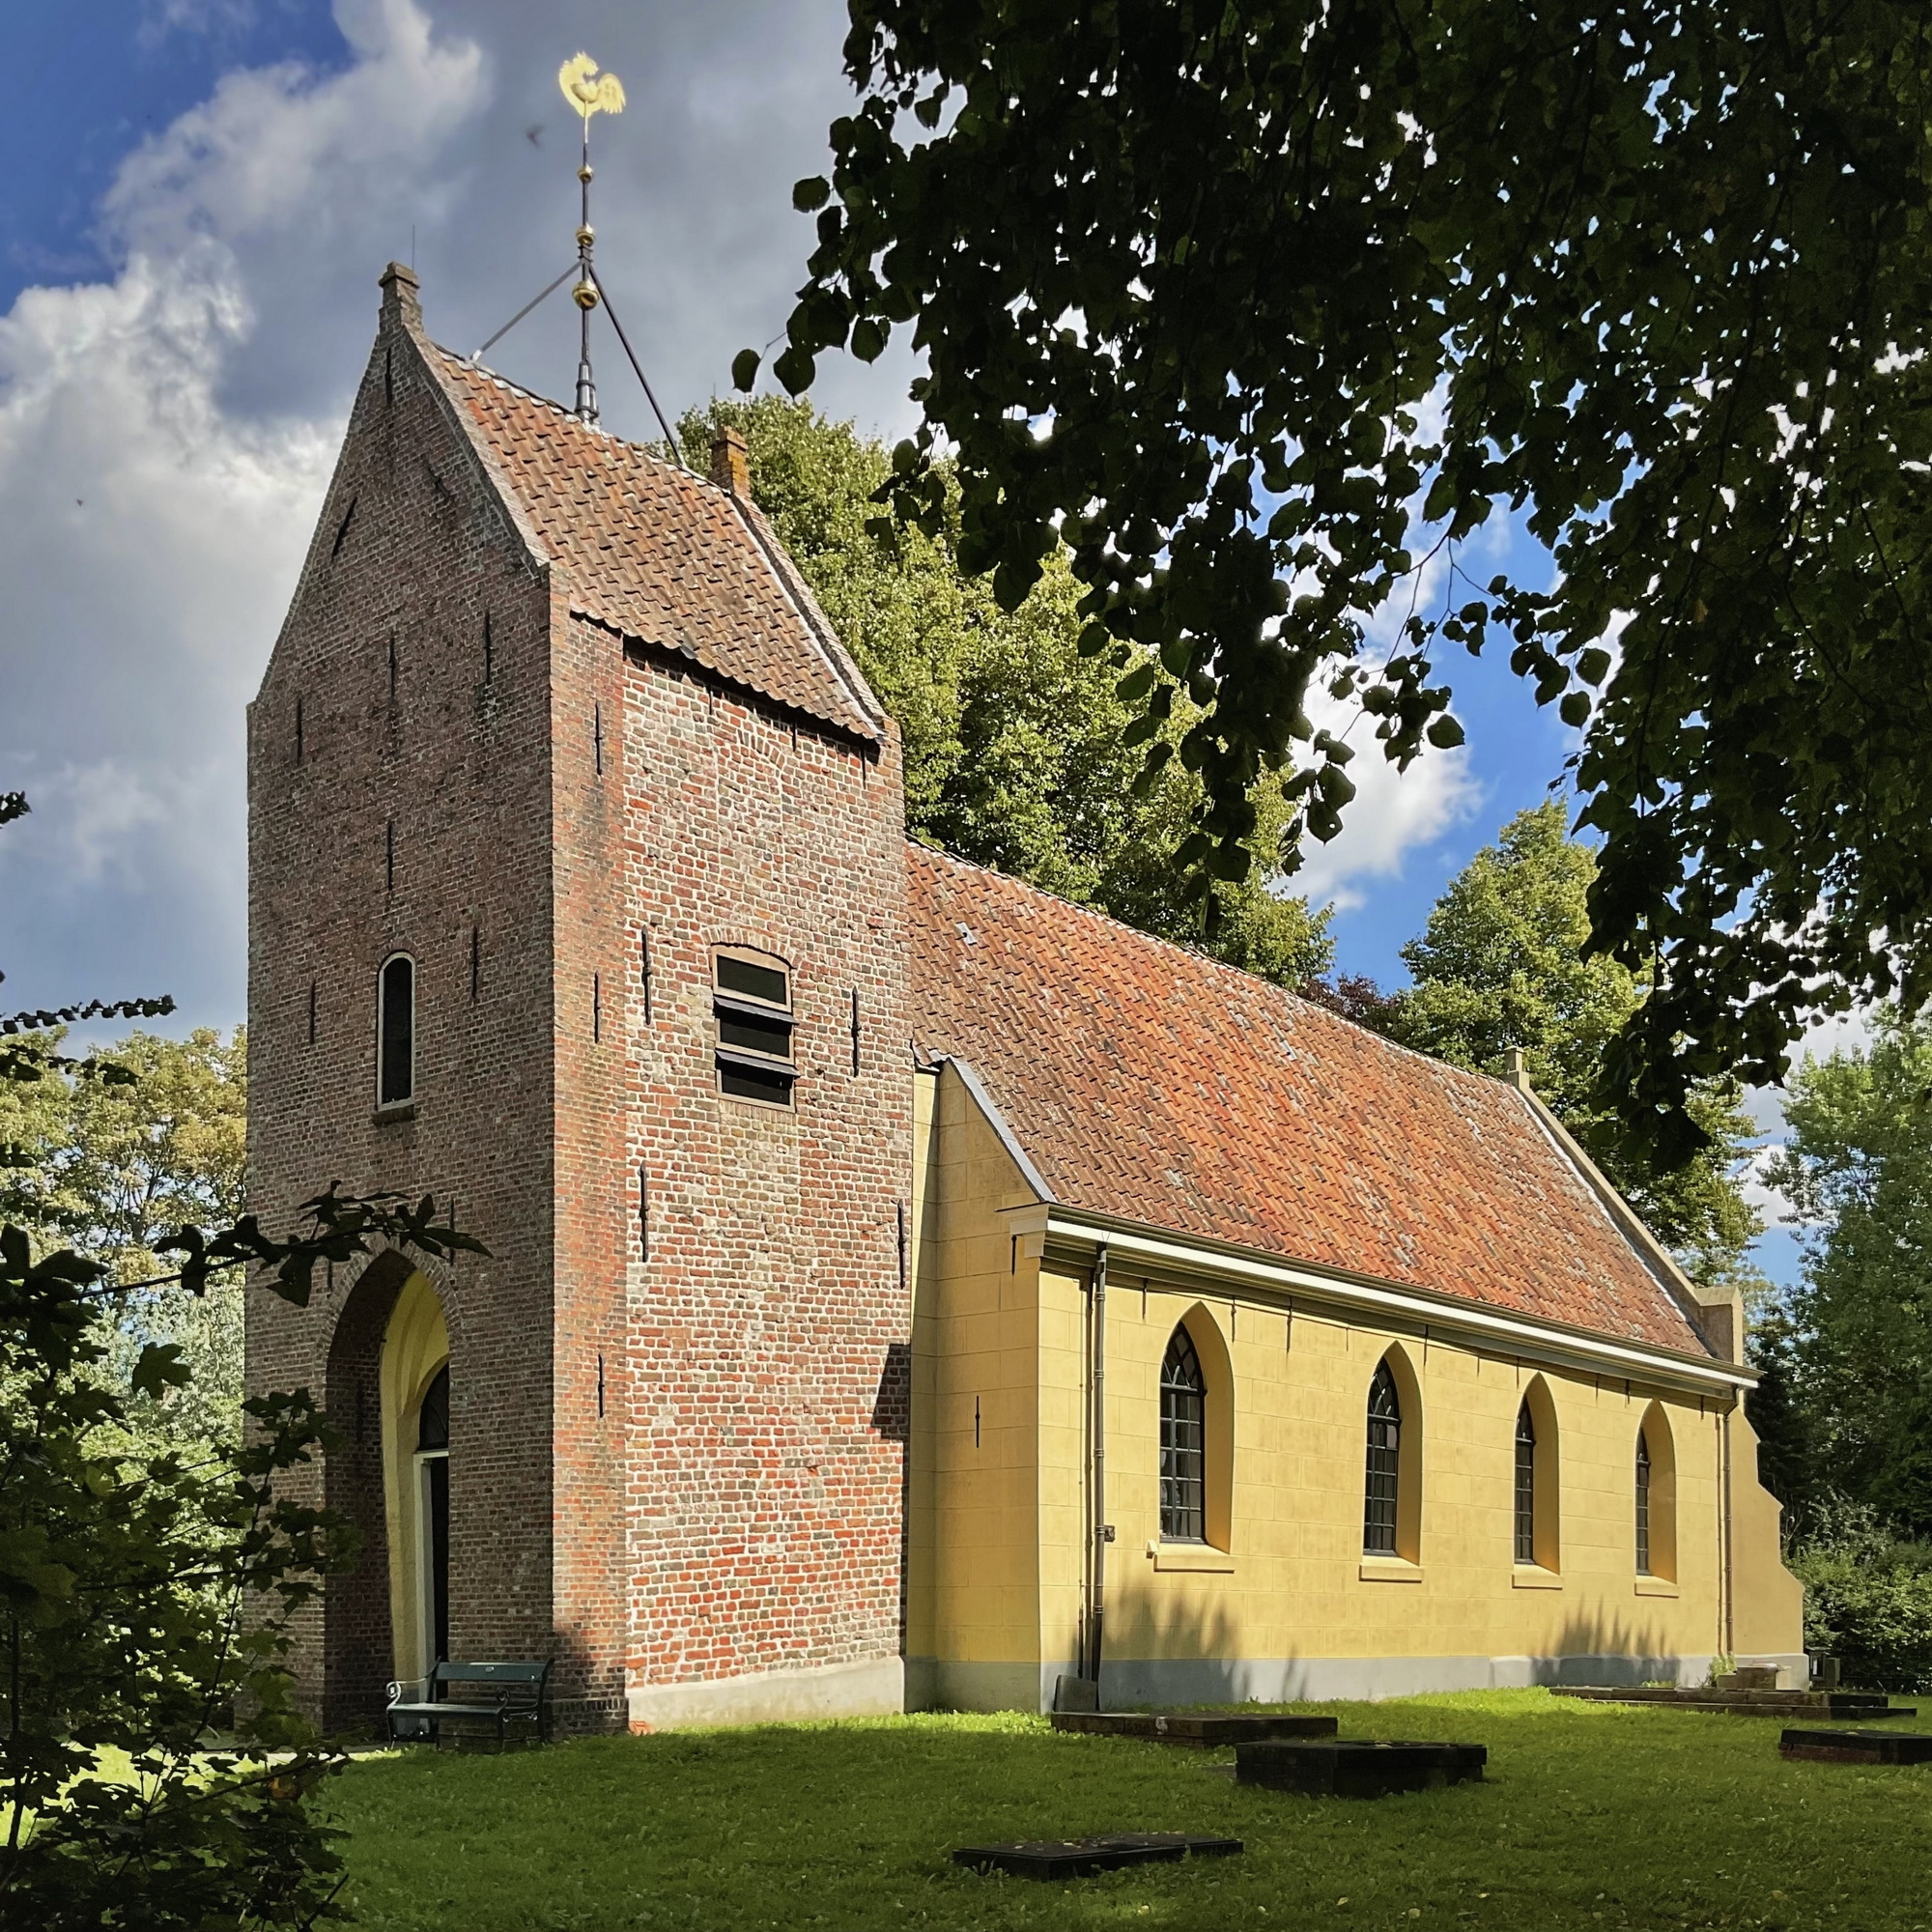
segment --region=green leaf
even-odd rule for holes
[[[795,211],[809,213],[825,206],[830,196],[830,184],[822,177],[811,177],[797,181],[792,191],[792,203]]]
[[[754,388],[762,358],[757,352],[750,349],[743,349],[735,355],[731,367],[731,377],[734,387],[742,392],[749,393]]]
[[[798,396],[810,387],[815,376],[815,361],[810,355],[793,345],[787,347],[773,363],[773,373],[789,395]]]
[[[170,1388],[183,1386],[190,1380],[192,1373],[183,1358],[183,1350],[179,1345],[151,1343],[143,1348],[131,1374],[130,1385],[136,1393],[157,1398]]]

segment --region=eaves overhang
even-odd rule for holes
[[[1041,1259],[1086,1268],[1102,1245],[1109,1251],[1110,1272],[1129,1271],[1164,1286],[1201,1293],[1233,1293],[1285,1308],[1319,1310],[1412,1328],[1430,1338],[1600,1377],[1664,1382],[1692,1393],[1730,1402],[1758,1381],[1754,1372],[1740,1365],[1502,1310],[1440,1292],[1304,1263],[1060,1204],[1040,1203],[1006,1209],[1001,1216],[1015,1236],[1038,1236]]]

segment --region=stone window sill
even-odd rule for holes
[[[1361,1579],[1387,1582],[1421,1583],[1424,1573],[1420,1565],[1399,1557],[1387,1556],[1364,1556],[1361,1560],[1358,1573]]]
[[[412,1100],[381,1105],[376,1109],[373,1118],[376,1124],[382,1125],[412,1120],[415,1117],[416,1103]]]
[[[1528,1565],[1516,1565],[1513,1570],[1513,1588],[1560,1590],[1564,1587],[1560,1575],[1540,1566]]]
[[[1635,1579],[1634,1591],[1637,1596],[1675,1599],[1679,1597],[1680,1591],[1677,1582],[1659,1577],[1639,1575]]]
[[[1230,1553],[1206,1544],[1189,1544],[1151,1541],[1147,1548],[1156,1572],[1232,1575],[1236,1570],[1236,1561]]]

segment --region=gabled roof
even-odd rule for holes
[[[1153,938],[996,873],[914,846],[908,849],[916,1046],[928,1056],[956,1056],[978,1074],[1027,1155],[1062,1205],[1704,1356],[1708,1345],[1519,1091],[1406,1050],[1272,984]]]
[[[882,713],[757,511],[726,491],[638,446],[587,426],[574,415],[447,351],[423,341],[424,354],[523,513],[523,522],[563,575],[570,610],[632,639],[692,661],[723,679],[870,743],[881,737]]]

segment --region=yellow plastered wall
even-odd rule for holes
[[[419,1405],[431,1381],[449,1357],[448,1336],[440,1304],[429,1280],[418,1270],[402,1287],[385,1331],[381,1366],[383,1456],[395,1676],[404,1680],[420,1678],[428,1668],[423,1626],[421,1567],[426,1555],[414,1454]]]
[[[1725,1650],[1720,1562],[1723,1420],[1716,1408],[1655,1387],[1542,1368],[1385,1329],[1140,1284],[1116,1272],[1108,1294],[1108,1516],[1117,1527],[1109,1588],[1108,1649],[1111,1658],[1688,1657]],[[1233,1505],[1224,1561],[1208,1569],[1165,1567],[1215,1559],[1160,1547],[1158,1513],[1158,1367],[1177,1321],[1211,1320],[1226,1340],[1235,1377]],[[1362,1555],[1366,1404],[1376,1366],[1391,1348],[1406,1352],[1422,1410],[1404,1414],[1404,1457],[1421,1460],[1415,1563]],[[1559,1533],[1556,1570],[1514,1563],[1514,1440],[1518,1407],[1539,1375],[1555,1419]],[[1671,1578],[1635,1575],[1634,1486],[1635,1431],[1654,1402],[1665,1416],[1675,1455],[1675,1560]],[[1053,1470],[1042,1489],[1078,1490],[1083,1474],[1076,1459]],[[1761,1648],[1799,1648],[1797,1628],[1774,1623]],[[1077,1307],[1080,1282],[1053,1275],[1047,1287]],[[1078,1565],[1062,1589],[1077,1600]]]
[[[999,1216],[1002,1209],[1034,1201],[1034,1193],[953,1067],[916,1076],[914,1385],[907,1623],[908,1701],[980,1710],[1035,1706],[1039,1656],[1041,1351],[1065,1347],[1064,1336],[1041,1337],[1037,1267]],[[1066,1377],[1055,1371],[1053,1405]]]
[[[1274,1298],[1240,1299],[1139,1275],[1115,1259],[1106,1300],[1107,1520],[1106,1648],[1113,1694],[1134,1700],[1132,1664],[1206,1661],[1257,1666],[1202,1678],[1200,1695],[1296,1681],[1293,1665],[1418,1660],[1413,1683],[1446,1682],[1543,1680],[1556,1658],[1651,1661],[1661,1674],[1696,1673],[1708,1658],[1802,1652],[1802,1593],[1779,1562],[1776,1502],[1755,1483],[1755,1445],[1741,1412],[1679,1389],[1504,1356]],[[1034,1260],[1002,1212],[1037,1199],[956,1072],[922,1075],[908,1644],[910,1701],[978,1708],[1031,1705],[1076,1658],[1085,1605],[1087,1275]],[[1158,1518],[1158,1375],[1175,1325],[1188,1321],[1209,1380],[1208,1439],[1230,1444],[1226,1510],[1209,1514],[1214,1547],[1162,1545]],[[1403,1365],[1405,1474],[1416,1480],[1403,1560],[1363,1555],[1366,1402],[1377,1365],[1393,1350]],[[1519,1406],[1537,1382],[1538,1469],[1556,1520],[1539,1524],[1539,1564],[1515,1559],[1515,1435]],[[1635,1574],[1635,1435],[1647,1414],[1668,1434],[1671,1493],[1654,1497],[1659,1577]],[[1312,1694],[1340,1694],[1347,1669],[1309,1676]],[[1367,1671],[1360,1682],[1400,1688],[1402,1673]],[[1723,1553],[1728,1531],[1733,1584],[1726,1599]]]

